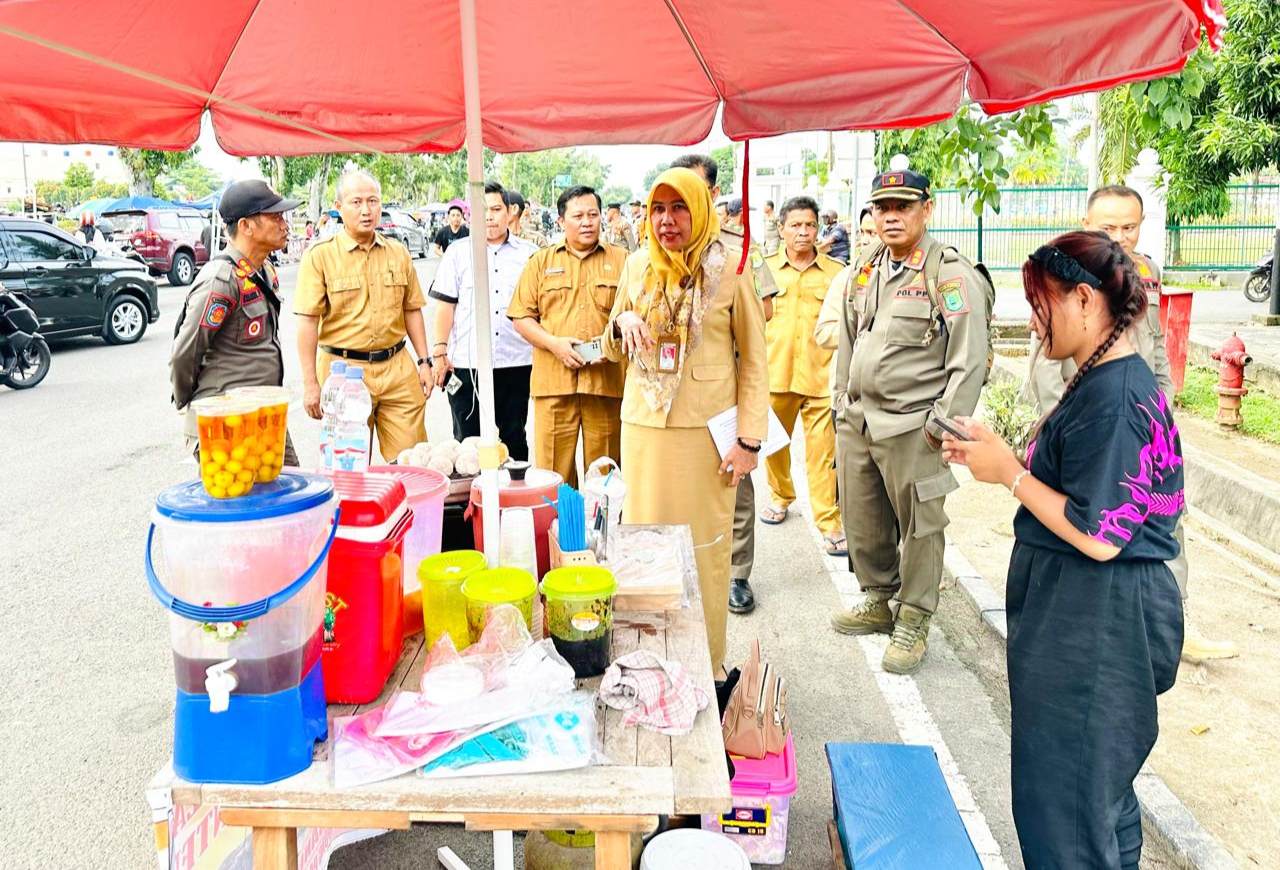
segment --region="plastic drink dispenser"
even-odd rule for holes
[[[311,765],[314,741],[326,738],[327,729],[321,655],[327,561],[333,539],[336,500],[331,482],[322,476],[286,472],[270,483],[256,485],[250,495],[224,500],[207,494],[199,480],[171,487],[158,495],[148,538],[145,566],[151,591],[169,610],[176,683],[174,770],[191,782],[268,783],[294,775]]]
[[[365,703],[378,697],[400,656],[403,637],[403,569],[405,538],[414,518],[400,480],[383,474],[359,472],[336,472],[332,479],[340,501],[338,527],[330,558],[324,616],[323,646],[326,698],[331,703]]]

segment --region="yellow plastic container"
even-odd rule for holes
[[[254,447],[258,460],[255,481],[259,483],[270,482],[279,476],[283,464],[286,440],[288,406],[290,399],[290,392],[287,388],[274,386],[235,387],[227,393],[230,397],[254,402],[259,405],[257,428],[254,434]]]
[[[200,447],[201,479],[207,493],[214,498],[232,498],[248,494],[253,487],[261,461],[257,448],[259,425],[259,404],[252,400],[219,396],[193,402],[193,407],[197,420]]]
[[[515,606],[522,616],[527,629],[532,633],[534,599],[537,594],[537,584],[532,574],[520,568],[500,567],[476,572],[469,576],[462,586],[462,593],[466,600],[467,621],[473,642],[479,639],[487,623],[489,612],[493,607],[504,604]]]
[[[422,608],[426,643],[429,650],[446,631],[459,651],[466,648],[472,641],[467,621],[467,604],[461,590],[463,582],[475,573],[486,569],[487,563],[484,554],[474,550],[445,551],[421,560],[418,570],[418,576],[422,589]]]

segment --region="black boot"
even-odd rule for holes
[[[744,614],[749,613],[755,608],[755,598],[748,579],[732,579],[728,597],[728,609],[735,614]]]

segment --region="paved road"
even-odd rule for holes
[[[1267,314],[1268,307],[1266,303],[1253,303],[1247,300],[1239,289],[1197,291],[1193,302],[1192,317],[1193,323],[1247,323],[1253,314]],[[998,319],[1028,319],[1031,311],[1020,287],[1002,287],[998,288],[995,312]]]
[[[6,448],[0,469],[9,510],[0,530],[0,600],[4,601],[5,665],[0,671],[0,724],[6,737],[0,792],[0,847],[7,867],[145,867],[153,860],[142,788],[170,754],[172,681],[165,615],[147,593],[141,574],[142,542],[155,493],[164,486],[191,477],[194,467],[180,446],[180,422],[169,405],[166,361],[181,288],[161,289],[162,318],[137,345],[115,348],[89,338],[57,346],[48,380],[30,392],[0,391],[0,441]],[[953,593],[946,593],[926,669],[916,679],[888,676],[878,669],[880,641],[840,638],[826,627],[827,612],[849,598],[851,578],[821,555],[804,516],[761,531],[757,581],[762,607],[750,618],[731,618],[730,653],[738,657],[756,636],[792,682],[791,701],[800,759],[800,791],[793,803],[790,868],[826,866],[830,792],[821,747],[826,740],[927,742],[936,746],[955,794],[988,867],[1019,866],[1008,806],[1007,735],[999,653],[983,646],[976,622]],[[425,845],[450,841],[482,866],[483,838],[447,828],[397,833],[339,851],[332,865],[343,868],[423,866]],[[302,458],[315,456],[317,426],[296,412],[291,427]],[[286,383],[298,385],[291,319],[285,317]],[[444,398],[435,395],[429,406],[429,427],[434,434],[448,429]],[[287,296],[294,272],[286,268],[281,276]],[[435,264],[419,262],[424,280]]]

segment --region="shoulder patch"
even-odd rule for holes
[[[201,317],[200,325],[203,329],[218,330],[235,305],[231,298],[219,293],[211,293]]]
[[[918,247],[912,253],[905,263],[905,267],[915,270],[919,270],[923,265],[925,258],[925,253],[923,249]]]
[[[966,313],[970,310],[965,289],[965,283],[963,277],[956,277],[940,283],[938,287],[938,291],[944,316],[953,317]]]

